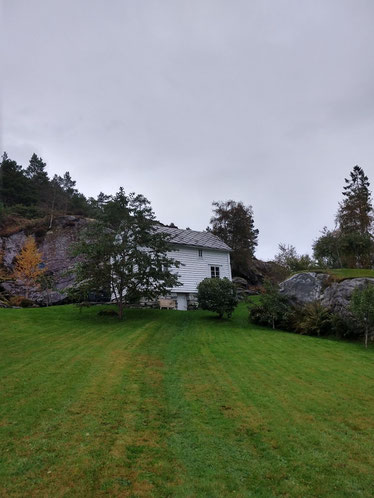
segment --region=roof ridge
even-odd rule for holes
[[[161,232],[170,234],[171,238],[170,242],[172,243],[191,246],[229,251],[231,251],[230,247],[216,235],[208,231],[200,231],[188,229],[183,229],[174,227],[162,226],[158,225],[157,229]]]

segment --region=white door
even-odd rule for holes
[[[178,293],[177,296],[177,309],[180,310],[187,310],[187,298],[186,294]]]

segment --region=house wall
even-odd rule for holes
[[[231,275],[230,256],[229,252],[225,251],[206,249],[202,249],[202,257],[199,257],[199,253],[198,248],[183,246],[179,245],[175,245],[173,250],[168,254],[173,258],[183,263],[176,271],[180,276],[179,280],[184,285],[171,289],[171,292],[197,293],[197,286],[204,278],[211,277],[210,266],[220,266],[220,279],[225,277],[231,280]]]

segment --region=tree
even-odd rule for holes
[[[25,175],[22,166],[18,165],[16,161],[11,160],[4,151],[0,165],[0,195],[1,203],[6,207],[18,204],[22,204],[28,206],[33,203],[33,198],[28,178]]]
[[[25,176],[29,179],[29,183],[32,194],[34,204],[41,204],[45,203],[48,197],[49,189],[50,188],[48,175],[45,169],[47,164],[43,160],[34,153],[31,158],[29,162],[29,166],[25,169]]]
[[[322,235],[318,239],[314,241],[313,246],[313,255],[317,262],[320,267],[333,268],[342,268],[341,247],[341,234],[339,230],[330,231],[325,226],[322,231]]]
[[[51,293],[56,290],[56,283],[52,272],[48,271],[46,271],[40,275],[37,281],[40,288],[43,293],[44,293],[45,297],[45,303],[47,307],[50,305],[51,299]]]
[[[311,269],[315,266],[314,262],[308,254],[298,255],[294,246],[280,243],[278,246],[280,252],[274,257],[274,261],[281,266],[282,266],[291,272]]]
[[[252,206],[246,206],[241,202],[237,202],[231,200],[224,202],[212,202],[214,214],[210,220],[211,228],[207,229],[220,238],[233,249],[232,256],[232,268],[234,274],[241,274],[246,271],[249,262],[254,256],[255,249],[258,243],[258,236],[259,232],[254,225],[253,211]]]
[[[110,197],[102,207],[102,213],[99,220],[91,224],[74,248],[73,253],[81,258],[75,266],[74,271],[77,281],[71,290],[71,294],[79,295],[86,301],[90,293],[111,294],[118,305],[119,316],[122,320],[124,305],[141,297],[154,298],[167,293],[169,289],[178,285],[178,276],[174,270],[179,267],[179,262],[169,257],[167,253],[170,249],[169,236],[158,230],[153,211],[149,202],[144,196],[131,193],[126,195],[122,187],[117,194]]]
[[[42,185],[46,185],[49,181],[47,172],[45,170],[47,164],[43,161],[41,157],[39,157],[34,153],[30,159],[29,164],[25,172],[26,176],[37,184]]]
[[[343,200],[340,204],[336,218],[336,230],[330,231],[325,227],[320,238],[314,241],[313,248],[315,258],[324,265],[330,267],[371,267],[373,258],[373,251],[374,247],[372,234],[373,216],[373,209],[369,187],[370,183],[362,168],[356,165],[350,173],[350,177],[345,179],[345,185],[343,189]]]
[[[273,328],[285,326],[288,321],[288,316],[291,311],[292,313],[292,308],[288,298],[279,292],[278,286],[269,281],[264,281],[264,291],[260,296],[260,300],[249,307],[250,315],[252,321],[261,325],[270,326]]]
[[[36,286],[39,278],[47,269],[41,267],[42,263],[42,255],[37,248],[34,237],[28,236],[24,245],[17,257],[14,272],[14,279],[21,281],[25,288],[25,297],[28,298],[30,289],[32,286]]]
[[[346,185],[343,188],[343,193],[344,199],[340,204],[337,216],[337,222],[342,233],[349,233],[356,232],[362,235],[370,233],[372,227],[373,217],[373,208],[371,200],[371,193],[369,189],[370,184],[368,178],[365,174],[363,169],[356,165],[350,174],[350,179],[345,178]]]
[[[230,280],[226,278],[221,279],[217,278],[206,278],[200,282],[198,286],[198,299],[199,307],[202,309],[218,313],[220,320],[226,312],[228,318],[230,318],[238,302],[235,285]]]
[[[365,346],[367,349],[368,343],[368,339],[370,335],[373,335],[374,329],[374,285],[367,283],[363,289],[355,289],[352,295],[351,304],[350,308],[352,313],[362,327],[364,332],[364,338]]]
[[[356,165],[350,174],[350,178],[345,180],[346,185],[343,188],[343,193],[344,199],[340,204],[336,219],[338,224],[341,235],[340,240],[344,265],[354,267],[367,267],[371,265],[373,248],[372,238],[373,208],[371,200],[371,193],[369,189],[370,184],[368,178],[365,174],[363,169]]]

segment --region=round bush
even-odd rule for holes
[[[226,278],[221,279],[217,278],[205,278],[198,286],[198,297],[199,307],[202,309],[218,313],[220,319],[226,314],[230,318],[238,302],[235,285],[230,280]]]

